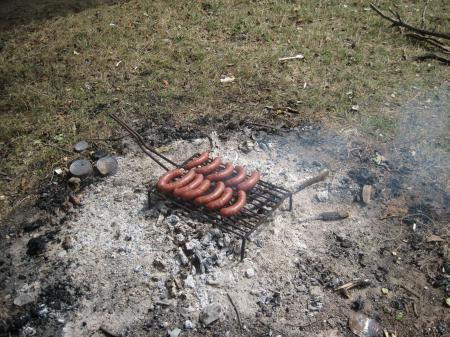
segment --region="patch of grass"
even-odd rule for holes
[[[0,13],[2,18],[9,17],[9,25],[1,25],[0,80],[0,118],[1,172],[11,177],[12,181],[2,180],[3,208],[10,209],[41,181],[48,178],[52,167],[63,166],[72,158],[66,152],[77,139],[108,137],[111,133],[112,123],[106,114],[119,111],[126,119],[140,119],[151,125],[168,125],[211,129],[215,122],[248,121],[294,125],[318,120],[343,123],[362,123],[371,130],[389,132],[393,127],[393,116],[380,112],[385,103],[398,104],[413,95],[414,87],[426,90],[450,75],[448,69],[436,63],[417,63],[403,58],[422,53],[422,49],[399,35],[369,9],[366,1],[356,0],[345,3],[341,1],[197,1],[187,2],[136,0],[128,1],[30,1],[35,11],[21,9],[25,2],[10,0]],[[449,29],[449,2],[436,0],[427,8],[428,25],[444,31]],[[411,21],[420,22],[422,3],[403,0],[395,2],[401,13]],[[267,112],[265,105],[293,107],[301,113]],[[304,53],[305,59],[279,63],[277,58]],[[236,81],[226,84],[219,83],[222,75],[234,76]],[[359,105],[359,112],[351,112],[352,105]],[[379,6],[386,7],[392,2],[382,1]],[[205,117],[213,124],[204,126]]]

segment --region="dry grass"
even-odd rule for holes
[[[358,0],[346,3],[339,1],[155,1],[135,0],[127,2],[99,1],[8,1],[0,13],[2,19],[9,17],[1,26],[0,57],[0,131],[1,157],[0,172],[11,177],[13,181],[2,180],[3,212],[14,206],[43,179],[48,178],[52,167],[65,165],[72,158],[66,152],[77,139],[105,137],[111,134],[112,125],[107,116],[108,112],[119,112],[128,119],[141,119],[148,126],[169,125],[196,128],[209,128],[216,123],[232,121],[249,121],[291,125],[318,120],[342,123],[355,123],[370,132],[390,132],[394,126],[395,116],[383,109],[386,103],[393,107],[420,90],[427,90],[449,75],[449,69],[435,62],[419,63],[403,59],[423,53],[423,49],[402,37],[369,10],[367,2]],[[446,0],[431,2],[427,11],[427,26],[449,30],[449,6]],[[397,1],[400,11],[413,22],[420,22],[422,2]],[[305,59],[279,63],[277,58],[303,53]],[[296,114],[277,109],[268,110],[264,106],[283,107],[288,106],[300,112]],[[226,84],[219,82],[222,75],[233,75],[237,80]],[[357,113],[350,108],[355,105],[359,106]]]

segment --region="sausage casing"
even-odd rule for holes
[[[217,209],[219,209],[225,206],[232,198],[233,190],[229,187],[225,187],[224,191],[220,197],[206,204],[207,208],[212,210]]]
[[[201,184],[204,179],[204,176],[200,174],[196,174],[196,175],[193,181],[186,185],[182,187],[175,189],[173,193],[176,197],[180,197],[186,192],[192,190],[196,188]]]
[[[208,203],[220,197],[224,191],[225,187],[225,185],[223,182],[219,181],[218,183],[217,181],[215,188],[209,193],[205,195],[200,196],[194,199],[194,203],[198,205],[203,205]]]
[[[226,186],[233,186],[237,185],[243,181],[244,181],[246,177],[246,173],[245,169],[241,166],[236,166],[235,169],[237,173],[235,176],[225,181]]]
[[[194,170],[189,171],[187,174],[183,175],[186,171],[182,169],[175,169],[170,171],[169,171],[159,178],[157,185],[157,189],[162,192],[167,193],[171,192],[177,188],[183,187],[189,183],[194,179],[196,174]],[[171,180],[181,176],[183,176],[174,182]]]
[[[241,183],[237,185],[237,188],[238,190],[247,191],[251,189],[257,184],[260,179],[260,174],[258,171],[254,171],[251,176]]]
[[[227,163],[222,171],[219,171],[208,175],[207,178],[208,179],[212,181],[221,181],[225,179],[230,176],[233,172],[233,166],[231,163]]]
[[[200,174],[208,174],[213,172],[218,169],[222,162],[220,157],[216,157],[212,162],[204,166],[200,167],[196,169],[196,172]]]
[[[239,191],[238,192],[236,202],[229,206],[220,209],[220,213],[222,217],[228,217],[236,215],[243,209],[246,203],[246,192],[241,190]]]
[[[204,163],[208,160],[209,156],[209,152],[207,151],[202,153],[198,156],[199,157],[194,158],[183,166],[187,169],[191,169]]]
[[[181,198],[186,200],[190,200],[200,196],[204,193],[209,189],[211,185],[211,181],[206,179],[204,179],[198,187],[187,191],[182,194],[181,193]]]

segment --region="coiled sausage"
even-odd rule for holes
[[[200,167],[196,169],[196,172],[200,174],[208,174],[217,170],[222,163],[220,157],[216,157],[212,162],[202,167]]]
[[[238,190],[247,191],[253,188],[257,183],[260,179],[260,174],[258,171],[254,171],[251,176],[241,183],[237,185],[237,188]]]
[[[237,198],[236,202],[230,206],[226,207],[220,209],[220,213],[222,217],[228,217],[236,215],[243,209],[246,203],[246,192],[241,190],[242,191],[238,191]]]
[[[200,165],[207,161],[209,157],[209,152],[207,151],[202,153],[199,156],[193,159],[184,165],[184,166],[186,169],[190,169]]]
[[[235,176],[225,181],[226,186],[234,186],[240,183],[244,180],[246,176],[246,172],[244,168],[241,166],[236,166],[235,169],[237,173]]]
[[[169,171],[159,178],[157,185],[157,189],[162,192],[169,193],[176,189],[184,186],[191,182],[195,177],[196,174],[194,170],[190,171],[182,177],[174,182],[170,182],[174,179],[183,175],[186,171],[182,169],[175,169],[170,171]]]
[[[206,204],[206,207],[211,210],[218,209],[219,209],[225,206],[232,198],[233,191],[231,187],[226,187],[222,195],[218,198]]]
[[[207,178],[208,179],[212,181],[221,181],[225,179],[230,176],[233,172],[233,166],[231,163],[227,163],[225,166],[225,168],[221,171],[208,175]]]
[[[225,189],[225,185],[223,182],[219,181],[216,185],[214,189],[208,194],[195,198],[194,201],[197,205],[203,205],[208,203],[220,197],[224,191]]]
[[[211,185],[211,181],[206,179],[204,179],[200,185],[196,188],[192,189],[181,194],[181,198],[186,200],[190,200],[200,196],[204,193],[209,189]]]
[[[188,191],[192,190],[196,188],[201,184],[204,179],[204,176],[200,174],[196,174],[196,175],[193,181],[190,183],[182,187],[178,188],[175,189],[174,192],[173,192],[176,197],[181,197],[182,194]]]

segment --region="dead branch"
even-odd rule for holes
[[[439,40],[429,37],[424,36],[416,33],[407,33],[406,36],[417,40],[422,41],[442,50],[442,52],[446,53],[450,53],[450,47],[442,44]]]
[[[430,1],[431,0],[427,0],[425,4],[422,12],[421,23],[421,28],[424,28],[425,26],[425,16],[428,5]]]
[[[230,295],[228,294],[230,293],[226,293],[227,296],[235,312],[237,317],[238,323],[241,329],[242,329],[242,325],[240,317],[239,312]]]
[[[430,60],[432,59],[437,60],[447,65],[450,65],[450,59],[448,59],[442,56],[435,54],[432,53],[428,53],[423,55],[417,56],[416,55],[415,60],[420,61]]]
[[[389,11],[396,17],[394,18],[389,16],[382,12],[375,4],[371,3],[370,6],[375,12],[383,18],[389,21],[393,24],[393,26],[403,27],[419,34],[433,36],[441,38],[450,40],[450,33],[439,32],[435,32],[415,27],[402,20],[398,12],[395,12],[391,10]]]

